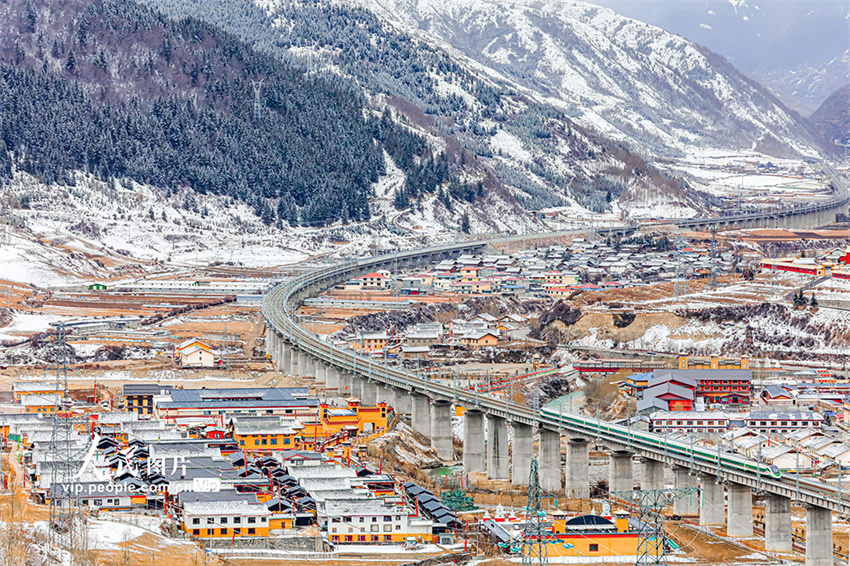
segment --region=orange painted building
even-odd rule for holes
[[[305,427],[298,419],[277,417],[234,417],[231,421],[233,437],[241,450],[250,451],[261,451],[290,450],[300,448],[300,437]]]

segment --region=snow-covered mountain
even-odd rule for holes
[[[374,113],[388,112],[406,128],[428,139],[432,154],[444,159],[456,178],[437,192],[436,199],[415,194],[396,196],[417,179],[402,178],[389,196],[399,208],[410,208],[407,218],[417,213],[438,219],[449,227],[468,212],[474,228],[498,229],[501,221],[520,232],[532,217],[539,225],[540,215],[524,218],[525,212],[558,207],[562,225],[546,224],[553,229],[584,222],[593,213],[605,213],[609,220],[625,217],[631,210],[661,206],[672,215],[688,215],[708,208],[711,199],[660,173],[633,149],[626,137],[611,138],[590,122],[578,123],[579,111],[564,104],[554,104],[518,82],[468,58],[449,45],[422,41],[381,19],[365,8],[332,0],[297,2],[286,0],[142,0],[171,17],[196,16],[230,31],[259,49],[300,65],[310,73],[342,77],[351,87],[363,90]]]
[[[588,0],[593,3],[609,7],[622,14],[656,25],[716,51],[726,57],[739,69],[780,93],[791,95],[803,114],[809,114],[835,90],[847,82],[850,70],[850,4],[844,0],[715,0],[668,2],[653,0]]]
[[[580,123],[625,141],[649,155],[675,155],[701,147],[754,149],[770,154],[813,153],[815,144],[801,121],[758,84],[745,77],[719,55],[657,27],[623,17],[610,10],[586,3],[561,0],[452,0],[355,0],[397,27],[432,42],[477,65],[483,73],[504,77],[542,100],[563,109]]]

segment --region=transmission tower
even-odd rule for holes
[[[708,290],[713,290],[718,287],[717,272],[716,245],[716,224],[710,224],[712,238],[711,242],[710,265],[710,279],[708,285]]]
[[[261,91],[263,84],[264,80],[262,79],[258,81],[251,80],[252,85],[254,93],[254,105],[253,103],[254,120],[258,124],[262,116],[262,112]]]
[[[527,505],[525,509],[526,513],[525,528],[522,535],[522,566],[545,566],[549,565],[547,546],[549,542],[554,539],[545,523],[546,514],[542,511],[542,499],[546,496],[542,490],[539,481],[538,460],[534,457],[531,461]]]
[[[80,434],[80,430],[85,430],[88,420],[84,417],[74,417],[72,411],[73,402],[68,389],[67,372],[67,348],[65,324],[59,325],[55,340],[57,360],[56,367],[56,388],[58,392],[48,458],[51,463],[51,472],[49,522],[48,537],[55,546],[65,546],[72,556],[72,564],[77,564],[76,551],[86,550],[87,540],[78,491],[74,488],[79,479],[82,464],[89,449],[88,437]]]
[[[665,555],[666,539],[663,511],[664,507],[680,497],[692,497],[699,494],[700,488],[682,488],[678,489],[642,490],[611,492],[613,496],[632,501],[639,506],[638,558],[634,566],[645,565],[667,565],[667,560]]]

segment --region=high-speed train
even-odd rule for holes
[[[625,426],[613,424],[595,418],[567,412],[562,413],[552,408],[543,408],[540,413],[546,418],[586,431],[589,438],[595,436],[598,430],[610,438],[621,441],[625,445],[637,445],[690,460],[693,451],[693,462],[710,466],[716,470],[719,457],[721,470],[738,471],[759,474],[776,479],[781,479],[781,472],[777,466],[761,463],[739,455],[722,452],[699,446],[694,446],[678,441],[670,440],[656,434],[639,431]]]

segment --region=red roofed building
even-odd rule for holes
[[[360,283],[360,288],[363,290],[384,290],[390,287],[390,282],[389,278],[379,273],[373,272],[362,276],[357,279]]]

